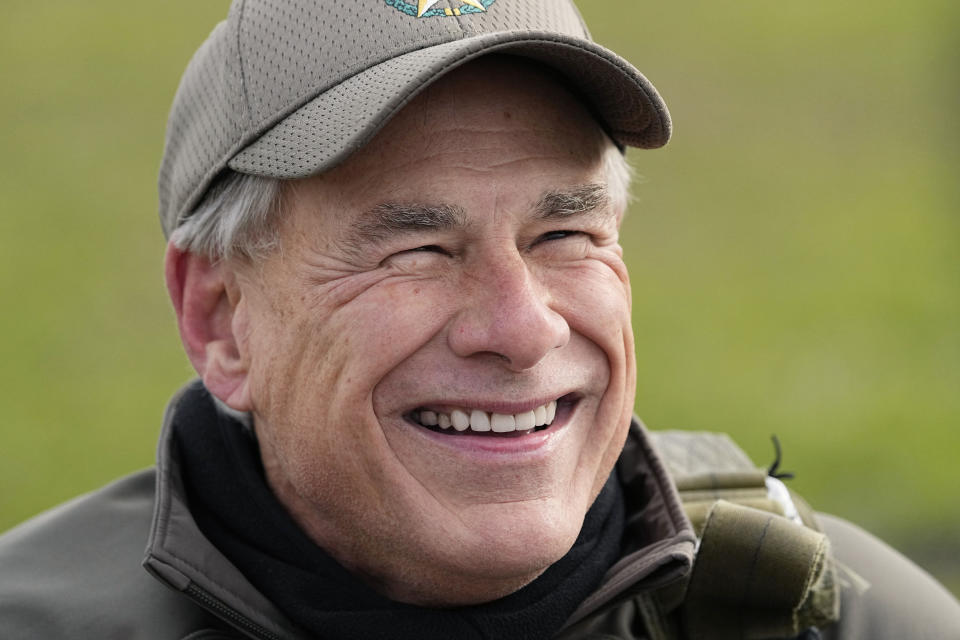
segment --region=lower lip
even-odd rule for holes
[[[527,455],[545,453],[553,447],[549,446],[562,434],[573,413],[575,406],[566,406],[562,412],[559,407],[555,419],[548,428],[520,436],[470,435],[463,433],[449,435],[427,429],[405,420],[404,423],[422,437],[463,454],[470,455],[489,455],[496,459],[500,459],[514,455]]]

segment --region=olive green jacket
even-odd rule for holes
[[[178,462],[170,447],[168,426],[177,398],[168,410],[156,468],[142,471],[49,511],[0,536],[0,637],[4,640],[62,639],[131,640],[297,639],[306,638],[272,603],[259,593],[199,531],[185,503]],[[693,568],[697,541],[673,483],[644,428],[635,422],[618,467],[625,490],[628,512],[625,554],[609,571],[599,589],[577,609],[558,638],[648,639],[680,637],[684,590]],[[960,637],[960,604],[933,579],[880,541],[841,519],[821,518],[841,568],[837,573],[842,595],[840,622],[819,630],[826,640],[882,639],[947,640]],[[699,638],[754,637],[749,623],[740,629],[735,621]]]

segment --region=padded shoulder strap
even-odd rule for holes
[[[685,511],[692,522],[698,536],[702,533],[707,513],[714,503],[721,499],[785,516],[817,531],[822,531],[813,511],[805,501],[787,488],[779,479],[769,476],[764,468],[756,466],[737,444],[727,434],[690,431],[656,431],[649,434],[677,488]]]
[[[665,430],[648,432],[651,438],[671,474],[677,476],[697,475],[707,470],[713,472],[734,472],[746,470],[752,470],[756,468],[744,451],[726,434],[700,431]]]
[[[708,512],[716,501],[723,499],[783,515],[784,509],[769,498],[765,482],[766,471],[753,465],[749,458],[726,434],[683,431],[659,431],[651,433],[654,444],[661,456],[679,492],[684,509],[693,524],[698,537],[702,534]]]
[[[839,597],[827,541],[807,504],[788,493],[779,480],[769,478],[765,469],[755,466],[746,455],[727,435],[703,432],[661,431],[650,435],[676,485],[684,507],[701,541],[681,612],[686,638],[793,638],[810,627],[824,625],[839,618]]]

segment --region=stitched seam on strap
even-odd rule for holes
[[[772,516],[767,518],[754,552],[744,589],[738,608],[739,612],[739,620],[738,624],[740,632],[740,636],[741,640],[746,639],[744,623],[744,606],[746,602],[753,583],[759,557],[766,536],[769,528],[773,520]]]

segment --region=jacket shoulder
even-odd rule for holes
[[[825,629],[825,638],[836,640],[874,639],[878,640],[908,638],[912,640],[960,640],[960,603],[932,577],[898,552],[866,531],[843,519],[825,514],[817,514],[831,544],[841,588],[841,619],[833,629]]]
[[[182,638],[197,630],[221,628],[205,612],[152,578],[141,566],[153,512],[155,475],[153,470],[146,470],[123,478],[97,491],[75,499],[29,520],[0,536],[0,637],[12,640],[32,638],[124,638],[149,640],[155,638]]]

